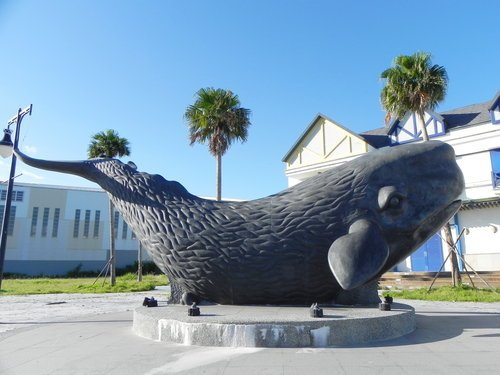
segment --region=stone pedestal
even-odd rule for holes
[[[351,307],[341,306],[323,307],[323,318],[310,317],[309,307],[201,305],[200,316],[188,316],[188,306],[168,305],[152,308],[138,307],[134,312],[133,331],[138,335],[149,339],[190,345],[246,347],[323,347],[365,344],[370,342],[390,339],[406,335],[415,329],[415,313],[411,306],[394,303],[390,311],[380,311],[378,306],[364,307]]]

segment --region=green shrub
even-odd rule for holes
[[[147,262],[143,262],[142,265],[142,271],[143,275],[148,274],[160,275],[164,273],[157,267],[157,265],[153,262],[149,261]],[[118,276],[119,275],[122,275],[128,273],[133,273],[137,274],[138,266],[138,261],[136,261],[132,264],[122,268],[117,268],[116,272]]]

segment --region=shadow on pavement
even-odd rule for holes
[[[385,347],[390,346],[413,345],[436,342],[450,339],[461,335],[467,330],[500,330],[500,313],[485,312],[483,313],[475,311],[470,313],[462,312],[426,312],[426,314],[416,314],[416,330],[409,334],[400,338],[377,342],[366,345],[357,345],[351,347]],[[479,334],[472,336],[480,338],[495,337],[499,337],[500,333],[488,333],[483,335]]]

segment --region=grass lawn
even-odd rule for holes
[[[498,288],[494,291],[490,289],[475,289],[466,285],[462,285],[457,287],[446,286],[433,288],[428,292],[428,288],[423,288],[411,290],[400,290],[384,291],[383,296],[389,295],[395,298],[426,300],[434,301],[467,302],[500,302],[500,289]]]
[[[133,272],[125,275],[117,277],[116,285],[112,288],[108,279],[99,278],[96,282],[96,277],[80,278],[31,278],[3,279],[0,295],[19,295],[65,293],[104,293],[133,292],[153,290],[157,286],[168,285],[168,278],[164,275],[145,275],[142,282],[137,282],[137,277]],[[438,301],[487,302],[500,302],[500,288],[493,291],[489,289],[475,289],[465,284],[455,288],[448,286],[432,288],[430,292],[427,292],[428,288],[423,288],[411,290],[399,290],[383,291],[384,296],[389,295],[395,298]]]
[[[109,278],[99,278],[96,282],[96,277],[82,278],[42,278],[4,279],[2,282],[2,288],[0,291],[0,295],[17,295],[40,294],[65,293],[104,293],[133,292],[153,290],[157,286],[168,285],[168,278],[164,275],[143,275],[143,282],[137,282],[137,275],[131,273],[117,277],[115,287],[110,286]]]

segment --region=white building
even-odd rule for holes
[[[34,275],[61,275],[81,265],[81,271],[101,271],[109,258],[109,214],[107,194],[102,189],[83,188],[15,183],[13,190],[13,195],[8,229],[7,244],[4,267],[4,272]],[[116,267],[122,267],[134,263],[138,256],[138,241],[119,214],[115,212]],[[0,191],[0,218],[3,217],[4,204],[6,197],[6,185]]]
[[[463,203],[462,207],[452,220],[456,239],[463,230],[457,248],[470,266],[479,271],[500,270],[500,169],[500,92],[490,101],[439,113],[428,112],[425,117],[426,127],[430,137],[447,143],[454,147],[458,163],[464,174],[466,187],[462,197]],[[415,114],[409,113],[401,120],[394,120],[386,127],[359,134],[354,133],[337,122],[321,114],[316,116],[283,159],[286,164],[286,174],[289,186],[296,184],[326,169],[334,167],[377,148],[393,146],[404,143],[421,141],[421,135]],[[397,271],[438,271],[448,252],[439,235],[436,235],[404,262],[397,266]]]

